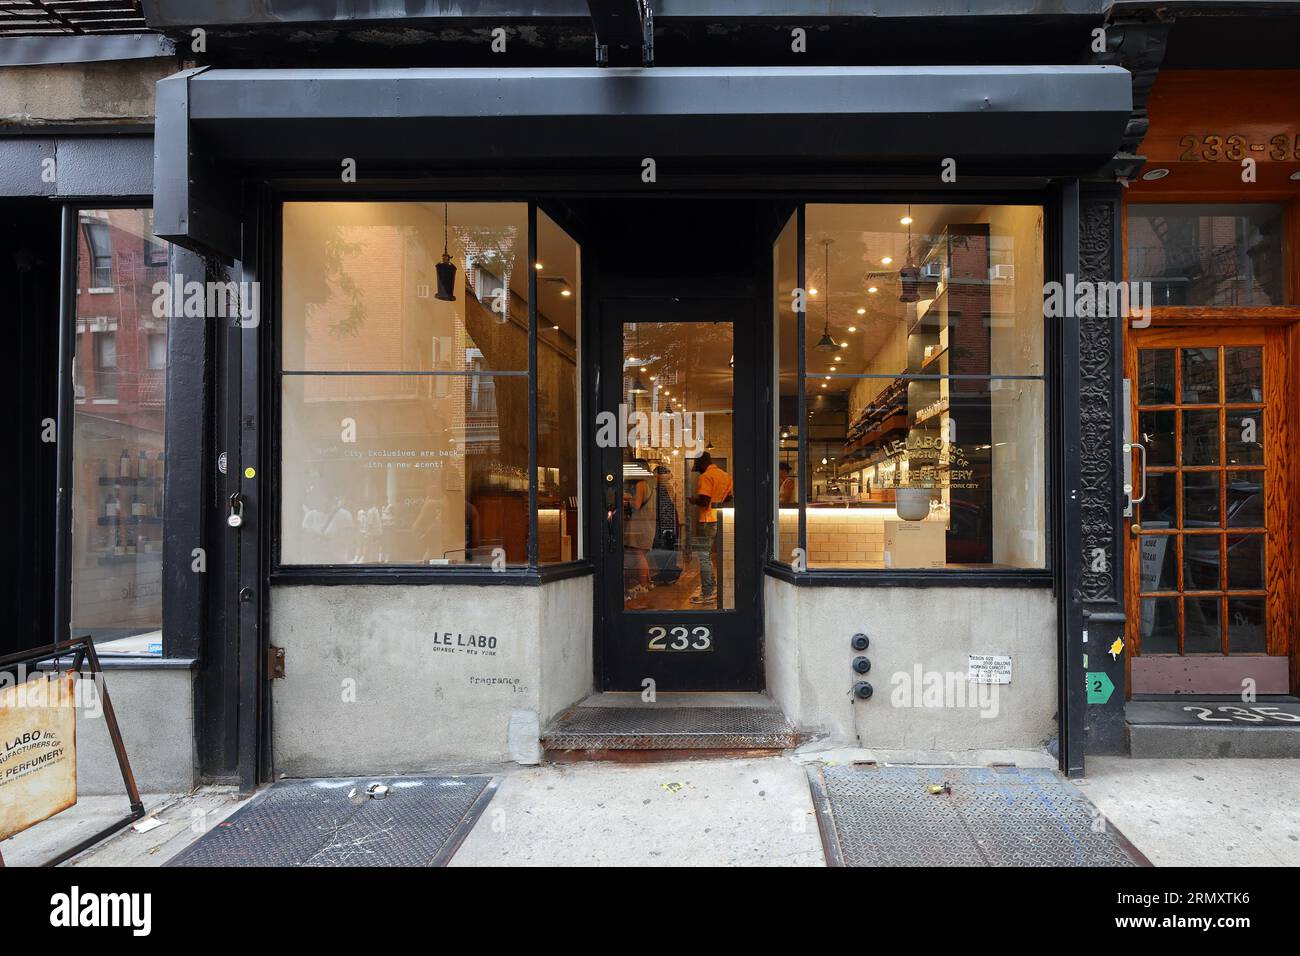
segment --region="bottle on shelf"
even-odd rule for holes
[[[145,502],[140,496],[138,491],[133,491],[130,507],[130,513],[131,517],[136,518],[145,516],[147,511]]]
[[[116,518],[120,512],[120,504],[116,492],[114,491],[109,493],[105,500],[104,509],[104,515],[108,518]]]
[[[137,469],[137,478],[143,480],[150,477],[150,467],[147,456],[147,452],[142,449],[139,454]]]
[[[130,477],[131,465],[131,460],[127,449],[123,448],[119,461],[118,477],[124,479]]]

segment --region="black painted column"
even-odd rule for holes
[[[1083,649],[1088,690],[1085,712],[1085,752],[1089,754],[1116,754],[1128,751],[1124,720],[1126,648],[1124,618],[1124,562],[1122,469],[1123,459],[1123,319],[1118,316],[1093,316],[1078,317],[1079,397],[1079,470],[1080,554],[1073,557],[1081,563],[1071,600],[1082,606]],[[1079,281],[1118,281],[1122,276],[1120,185],[1116,183],[1081,186],[1079,225]]]
[[[164,528],[162,574],[162,602],[164,653],[167,658],[198,658],[202,642],[208,558],[205,541],[206,470],[212,466],[205,439],[209,432],[208,381],[210,377],[209,336],[206,318],[180,315],[168,318],[167,400],[165,430],[166,465],[164,480]],[[169,282],[206,281],[206,265],[201,257],[178,246],[171,246]]]

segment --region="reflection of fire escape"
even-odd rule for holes
[[[1252,279],[1245,236],[1240,234],[1227,243],[1214,244],[1212,231],[1208,246],[1202,247],[1198,220],[1190,219],[1172,224],[1166,217],[1156,216],[1148,221],[1159,245],[1138,250],[1139,274],[1158,279],[1162,288],[1156,290],[1157,304],[1168,305],[1200,304],[1218,306],[1239,305]],[[1142,263],[1143,256],[1159,253],[1161,260],[1159,267]],[[1242,262],[1243,249],[1248,261]]]

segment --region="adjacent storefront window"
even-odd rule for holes
[[[1043,210],[1035,205],[809,204],[803,211],[803,281],[789,291],[791,246],[784,232],[777,246],[778,455],[777,559],[811,569],[1040,569],[1046,566],[1045,415],[1043,284]],[[798,353],[795,315],[803,308],[803,353]]]
[[[1128,205],[1127,230],[1128,279],[1137,282],[1151,282],[1154,306],[1197,306],[1208,307],[1271,306],[1287,304],[1285,296],[1282,205],[1270,204],[1133,204]]]
[[[577,349],[580,294],[577,245],[542,214],[538,214],[538,255],[530,255],[530,206],[520,203],[413,203],[291,202],[283,210],[281,417],[282,459],[280,560],[283,565],[528,565],[532,548],[531,490],[536,488],[536,551],[542,564],[572,560],[580,556],[577,534]],[[537,447],[530,449],[530,390],[537,380]],[[530,369],[530,327],[537,322],[537,369]],[[529,301],[534,278],[537,302]]]
[[[100,653],[163,654],[161,578],[164,506],[167,319],[155,317],[153,284],[167,279],[167,245],[153,236],[151,209],[82,209],[78,214],[74,352],[73,483],[71,542],[71,635],[92,635]]]

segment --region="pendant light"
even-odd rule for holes
[[[825,319],[824,329],[821,337],[814,347],[817,351],[837,351],[839,347],[831,335],[830,322],[830,295],[829,250],[834,240],[829,237],[821,240],[825,250]]]
[[[439,263],[435,265],[437,291],[434,296],[436,300],[447,301],[457,301],[454,292],[454,287],[456,268],[451,260],[448,243],[449,215],[448,216],[449,205],[444,203],[444,252]]]
[[[920,279],[920,271],[914,262],[912,252],[911,222],[912,222],[911,208],[909,203],[906,219],[907,225],[907,252],[906,265],[899,272],[901,290],[900,292],[899,301],[905,303],[913,303],[919,301],[920,297],[918,288]]]

